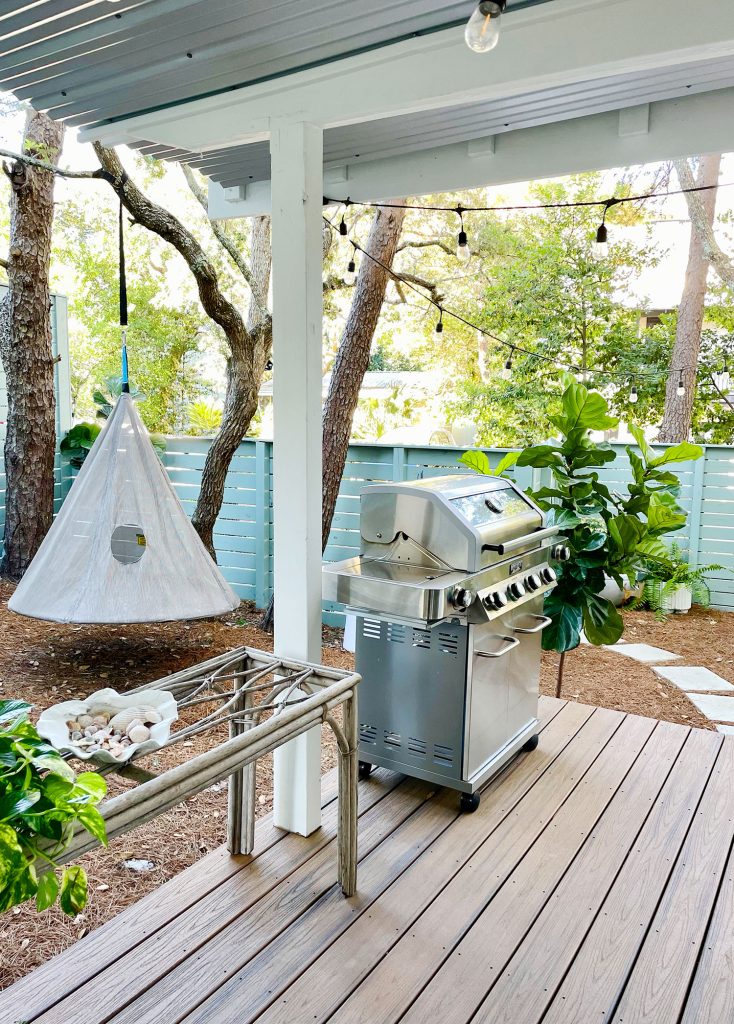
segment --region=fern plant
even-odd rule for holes
[[[665,612],[666,597],[672,596],[679,589],[684,588],[690,591],[693,602],[707,608],[710,603],[710,591],[705,577],[712,572],[725,570],[724,566],[714,563],[703,566],[691,567],[684,553],[677,543],[672,543],[666,558],[651,564],[644,591],[644,600],[654,612]]]

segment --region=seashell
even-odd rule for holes
[[[114,728],[125,732],[129,726],[135,722],[142,724],[146,721],[152,720],[151,716],[157,717],[158,722],[162,720],[156,709],[151,706],[145,705],[140,706],[125,708],[115,714],[110,720],[109,724]]]
[[[108,729],[100,729],[95,731],[92,738],[96,741],[101,743],[103,740],[109,737],[110,733]]]
[[[71,731],[76,730],[79,726],[80,723],[75,719],[71,719],[66,721],[67,728]]]
[[[144,742],[150,738],[150,730],[146,725],[138,724],[128,729],[128,737],[131,743],[135,744]]]
[[[83,738],[82,732],[78,730],[75,730],[70,733],[70,737],[72,741],[77,741]]]
[[[110,719],[110,714],[101,712],[93,715],[93,724],[98,727],[103,727],[107,725]]]
[[[92,737],[97,730],[94,726],[89,726],[84,729],[84,737]]]
[[[85,728],[94,724],[93,717],[86,713],[78,716],[78,724],[81,728]]]
[[[137,718],[131,721],[127,726],[125,730],[125,734],[129,735],[131,730],[145,725],[144,724],[141,719]]]
[[[124,748],[120,745],[117,745],[110,747],[109,752],[113,757],[121,757],[124,753]]]
[[[144,723],[149,725],[153,725],[161,723],[163,719],[162,715],[155,709],[152,709],[144,715]]]

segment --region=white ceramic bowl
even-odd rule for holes
[[[62,753],[69,753],[82,760],[92,760],[101,764],[118,764],[126,762],[134,754],[140,754],[163,747],[169,736],[172,724],[178,717],[176,700],[170,692],[155,689],[145,690],[137,693],[121,694],[110,688],[97,691],[85,699],[65,701],[43,711],[37,725],[38,732]],[[120,757],[114,757],[107,749],[91,752],[79,747],[70,739],[67,721],[86,713],[103,711],[114,714],[124,709],[146,705],[154,707],[162,717],[162,721],[150,727],[150,738],[143,742],[129,745]]]

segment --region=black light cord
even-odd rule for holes
[[[686,194],[702,192],[734,186],[734,182],[699,185],[662,192],[649,192],[630,196],[599,199],[528,204],[481,206],[450,206],[357,201],[350,198],[343,200],[323,196],[324,205],[344,206],[346,210],[351,206],[374,209],[395,209],[453,213],[462,217],[464,213],[487,212],[503,212],[596,207],[602,207],[606,210],[611,206],[624,203],[637,202]]]

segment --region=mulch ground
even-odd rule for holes
[[[123,690],[172,673],[242,644],[271,650],[272,637],[258,628],[259,614],[250,604],[224,619],[201,622],[110,627],[69,626],[24,619],[6,611],[12,586],[0,582],[0,698],[20,697],[36,705],[37,711],[63,700],[81,697],[107,685]],[[226,784],[212,788],[81,860],[89,875],[90,899],[85,912],[71,921],[56,908],[39,915],[29,904],[0,916],[0,988],[7,986],[221,844],[225,840],[227,796]],[[606,651],[583,646],[566,657],[563,697],[702,728],[714,728],[680,691],[655,675],[650,668]],[[627,612],[626,639],[650,643],[685,656],[685,663],[706,666],[734,684],[734,615],[697,609],[659,624],[649,612]],[[199,753],[217,740],[216,734],[204,734],[183,751],[181,744],[150,758],[156,770],[171,767],[181,757]],[[341,649],[341,632],[324,628],[323,663],[336,667],[352,668],[352,657]],[[257,769],[258,816],[272,810],[272,759],[263,757]],[[554,694],[557,655],[544,654],[540,687],[544,693]],[[322,761],[324,770],[334,765],[335,749],[329,730],[325,728]],[[149,860],[154,866],[141,874],[123,864],[129,859]],[[109,786],[112,793],[127,784],[115,779]]]

